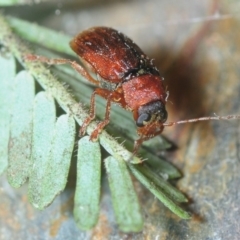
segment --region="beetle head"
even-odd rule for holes
[[[148,125],[154,122],[160,123],[160,124],[165,122],[167,119],[168,114],[165,108],[165,104],[164,104],[160,101],[154,101],[139,107],[138,112],[138,116],[136,120],[136,123],[137,127],[141,127],[140,128]]]
[[[137,130],[138,134],[139,135],[145,139],[144,141],[153,137],[160,134],[163,130],[164,127],[163,124],[167,119],[168,114],[165,108],[165,104],[158,100],[157,101],[151,102],[147,104],[140,106],[136,112],[135,113],[135,118],[136,124],[138,128]]]

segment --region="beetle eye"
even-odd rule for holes
[[[141,114],[138,118],[136,122],[136,124],[138,127],[142,127],[147,124],[147,121],[148,123],[151,119],[151,115],[147,113],[142,113],[144,114]]]
[[[161,120],[159,120],[163,123],[167,120],[168,114],[166,110],[164,109],[163,109],[160,115],[161,116]]]

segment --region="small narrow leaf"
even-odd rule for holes
[[[36,43],[36,42],[48,48],[74,56],[74,55],[73,51],[69,48],[69,44],[67,44],[71,41],[72,37],[64,34],[60,32],[57,32],[45,27],[37,25],[38,24],[34,23],[20,19],[15,18],[11,16],[6,17],[14,30],[16,32],[23,37],[23,38]]]
[[[188,200],[182,193],[171,185],[171,184],[151,170],[148,166],[144,165],[136,165],[132,167],[134,168],[140,172],[153,183],[158,187],[160,191],[161,191],[168,196],[173,200],[179,202],[187,202]]]
[[[97,222],[99,213],[100,186],[101,170],[101,157],[100,146],[98,142],[91,142],[88,135],[79,140],[78,145],[78,151],[77,174],[77,183],[74,201],[74,217],[77,224],[80,228],[84,230],[88,230],[95,226]]]
[[[53,135],[53,140],[50,151],[50,156],[46,160],[44,164],[44,171],[42,175],[41,186],[41,198],[39,203],[40,209],[47,207],[61,191],[63,191],[66,185],[70,166],[71,162],[71,158],[74,145],[75,137],[75,122],[72,116],[65,114],[58,118]]]
[[[56,113],[54,101],[53,97],[45,92],[39,92],[35,98],[33,120],[33,129],[32,152],[32,156],[33,166],[32,170],[30,174],[29,183],[28,196],[29,194],[29,201],[37,208],[42,209],[44,204],[42,200],[43,198],[43,194],[46,190],[44,185],[41,185],[48,167],[48,160],[50,156],[50,152],[53,136],[53,132],[55,125]]]
[[[10,184],[14,187],[19,187],[24,184],[27,179],[29,175],[29,172],[32,166],[31,155],[32,129],[33,102],[35,94],[35,90],[34,79],[25,71],[21,71],[16,77],[14,83],[14,93],[12,109],[11,124],[10,134],[9,149],[9,165],[7,173],[8,180]]]
[[[22,0],[1,0],[0,3],[0,5],[1,7],[12,6],[19,4],[23,4],[26,3],[24,4],[28,3],[29,5],[29,2]]]
[[[141,155],[143,159],[148,159],[146,162],[157,175],[163,175],[167,177],[165,178],[172,179],[173,179],[181,177],[181,174],[178,169],[169,162],[162,158],[157,156],[152,153],[148,152],[140,152]]]
[[[117,223],[119,224],[119,228],[123,231],[128,232],[138,232],[142,230],[143,225],[143,221],[141,213],[140,207],[136,193],[134,189],[132,181],[126,165],[126,162],[117,160],[110,156],[105,161],[106,168],[108,176],[110,188],[112,196],[113,205],[116,217]]]
[[[189,219],[191,216],[185,211],[173,202],[173,200],[171,199],[164,193],[149,179],[140,172],[134,165],[130,164],[128,165],[134,175],[149,191],[153,194],[167,207],[174,213],[180,217],[184,219]]]
[[[1,68],[0,73],[0,81],[1,85],[0,86],[0,137],[0,173],[1,175],[6,168],[7,168],[8,164],[8,144],[9,140],[10,124],[10,115],[12,99],[12,89],[11,85],[12,85],[15,74],[15,67],[16,69],[15,62],[13,56],[8,54],[9,55],[3,56],[0,55],[0,64]]]

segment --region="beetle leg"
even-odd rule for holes
[[[100,84],[99,81],[95,80],[84,68],[75,61],[74,61],[67,59],[55,58],[57,59],[50,59],[43,56],[33,55],[29,54],[24,57],[25,61],[32,62],[41,62],[46,63],[50,65],[68,64],[70,64],[73,69],[74,69],[84,77],[90,82],[97,86]]]
[[[125,105],[125,102],[122,94],[116,91],[112,91],[105,89],[98,88],[92,93],[90,105],[90,110],[89,117],[86,118],[80,130],[80,135],[84,135],[87,127],[90,123],[95,117],[95,95],[98,95],[106,99],[107,101],[105,116],[104,120],[98,124],[96,128],[92,133],[90,137],[90,140],[95,141],[93,140],[97,140],[98,136],[101,131],[109,122],[110,118],[110,114],[111,102],[116,102],[123,106]]]
[[[98,136],[104,127],[109,123],[110,119],[110,115],[111,103],[114,102],[118,103],[123,107],[125,107],[126,103],[125,104],[124,96],[122,93],[115,91],[110,91],[105,89],[101,89],[99,88],[97,89],[96,90],[96,94],[100,95],[101,96],[107,100],[107,102],[105,116],[104,120],[98,124],[95,130],[91,133],[90,140],[95,141],[97,140]]]
[[[96,89],[92,94],[91,96],[90,107],[89,115],[84,121],[80,129],[79,135],[82,136],[84,135],[87,127],[90,123],[95,117],[95,95],[97,94],[97,90],[99,89]]]
[[[141,144],[145,141],[149,140],[151,137],[140,137],[140,138],[134,141],[134,146],[132,156],[136,155],[138,151],[141,146]]]
[[[140,147],[143,142],[155,137],[156,136],[161,134],[164,128],[164,126],[161,126],[159,130],[157,131],[152,131],[151,134],[147,135],[138,130],[138,133],[141,137],[139,139],[135,140],[134,144],[133,155],[135,155],[138,151]]]
[[[90,139],[92,141],[96,141],[98,137],[99,134],[105,126],[109,123],[110,119],[110,110],[111,106],[112,98],[113,93],[109,95],[107,99],[107,103],[106,108],[105,116],[104,120],[99,123],[95,129],[91,134]]]

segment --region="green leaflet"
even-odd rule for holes
[[[135,190],[133,186],[132,181],[125,162],[115,159],[111,156],[105,159],[105,164],[108,176],[114,210],[116,216],[116,220],[121,230],[127,232],[138,232],[142,230],[143,224],[143,220],[139,203]]]
[[[32,167],[31,155],[32,129],[32,110],[33,102],[35,94],[35,90],[34,79],[25,71],[21,71],[15,78],[13,86],[14,86],[14,91],[13,98],[10,135],[9,148],[9,166],[7,171],[7,175],[9,183],[14,187],[19,187],[26,182]]]
[[[138,164],[140,165],[129,166],[129,167],[133,172],[134,173],[139,172],[139,177],[140,175],[140,173],[150,181],[152,185],[156,185],[156,186],[159,190],[161,192],[168,196],[173,200],[177,202],[187,202],[188,200],[180,191],[175,188],[168,182],[160,176],[154,172],[146,165],[142,165]],[[143,179],[141,177],[141,183]]]
[[[24,4],[24,1],[20,0],[1,0],[0,5],[1,6],[11,6],[17,4]]]
[[[100,188],[101,180],[100,182],[101,174],[101,157],[100,146],[98,142],[91,142],[88,135],[79,140],[78,145],[77,173],[77,182],[75,195],[74,202],[74,217],[78,226],[84,230],[88,230],[95,226],[97,222],[99,213]]]
[[[172,196],[167,195],[166,192],[166,188],[164,192],[160,189],[159,188],[156,183],[155,183],[141,172],[141,170],[140,172],[137,166],[137,169],[134,165],[130,164],[128,166],[136,178],[153,194],[168,208],[174,213],[181,218],[185,219],[189,219],[191,217],[190,214],[185,211],[173,202]],[[184,201],[184,197],[181,197],[181,195],[178,201]]]
[[[28,193],[30,202],[37,208],[42,209],[49,205],[53,201],[54,197],[64,189],[66,184],[74,142],[75,130],[75,124],[73,118],[67,115],[60,116],[56,124],[55,121],[56,117],[54,100],[51,95],[45,92],[39,92],[35,98],[33,121],[33,127],[32,156],[33,166],[29,180],[29,189]]]
[[[71,162],[72,153],[74,145],[75,135],[75,122],[72,116],[65,114],[59,117],[56,122],[54,131],[53,136],[53,140],[51,145],[50,156],[46,164],[46,169],[44,177],[42,182],[42,186],[44,187],[42,194],[43,197],[41,205],[44,207],[48,206],[54,199],[58,194],[64,190],[67,183],[68,175]]]
[[[62,52],[75,56],[75,55],[69,46],[69,43],[72,37],[59,32],[54,31],[48,28],[41,26],[38,25],[34,23],[30,23],[27,21],[19,19],[12,17],[7,17],[8,20],[12,27],[18,34],[23,36],[24,38],[34,42],[39,42],[40,44],[44,44],[47,48],[54,49],[57,51]]]
[[[12,91],[13,93],[12,84],[14,79],[16,66],[15,61],[12,55],[8,54],[9,55],[3,56],[0,55],[0,64],[1,68],[0,73],[0,124],[0,172],[1,175],[6,168],[7,168],[8,164],[8,144],[9,140],[10,122],[10,115],[12,104]]]
[[[36,95],[34,104],[33,117],[33,129],[32,150],[32,154],[33,168],[30,175],[29,182],[29,189],[28,193],[29,197],[29,201],[37,208],[42,209],[45,205],[43,201],[44,193],[46,191],[45,186],[41,183],[44,181],[45,173],[46,173],[50,156],[51,145],[53,140],[53,130],[55,126],[56,113],[54,101],[53,97],[45,92],[41,92]]]

